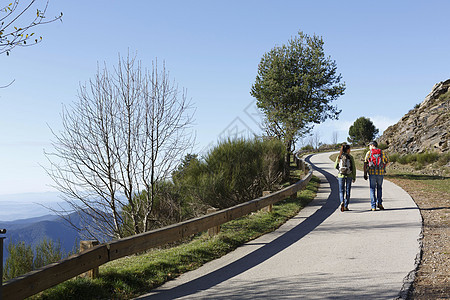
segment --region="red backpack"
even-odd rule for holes
[[[382,150],[377,148],[375,148],[371,150],[370,149],[371,153],[369,159],[368,166],[369,164],[369,168],[376,169],[383,169],[385,166],[385,162],[384,164]]]

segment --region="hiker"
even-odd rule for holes
[[[378,143],[375,141],[370,141],[369,146],[370,150],[366,153],[364,161],[364,178],[366,181],[369,177],[370,196],[371,202],[371,210],[375,212],[377,207],[381,210],[385,210],[382,204],[382,185],[385,172],[385,167],[388,162],[388,158],[382,150],[378,148]]]
[[[341,204],[340,208],[341,212],[350,210],[348,207],[350,199],[351,184],[355,182],[356,178],[356,169],[354,159],[352,155],[350,155],[350,145],[343,144],[341,148],[340,152],[335,162],[335,168],[339,171],[338,175],[339,191],[340,202]]]

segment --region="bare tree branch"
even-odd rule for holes
[[[162,70],[158,69],[157,61],[153,63],[151,71],[143,70],[140,62],[128,55],[126,59],[119,57],[119,63],[112,73],[105,66],[103,70],[98,69],[96,77],[87,84],[79,86],[78,101],[71,107],[64,107],[62,115],[63,131],[59,133],[53,132],[55,139],[53,143],[54,152],[46,153],[51,165],[46,171],[71,207],[83,221],[79,229],[85,232],[93,238],[111,237],[118,238],[130,233],[139,233],[153,228],[158,221],[153,214],[155,201],[158,191],[158,184],[168,179],[178,163],[193,143],[193,136],[189,130],[193,120],[193,110],[184,90],[180,92],[175,83],[169,81],[169,75],[163,62]],[[170,208],[172,204],[165,206]]]
[[[31,8],[36,1],[37,0],[31,0],[28,4],[23,7],[20,6],[20,0],[16,0],[3,7],[0,7],[0,54],[5,53],[8,55],[13,48],[17,46],[25,47],[34,45],[42,41],[42,35],[38,38],[34,38],[35,32],[29,32],[30,29],[37,26],[47,24],[58,20],[62,20],[62,12],[60,15],[48,20],[46,18],[46,13],[48,8],[49,0],[45,4],[43,9],[36,9],[36,13],[32,13]],[[26,13],[31,13],[31,21],[21,21]],[[34,39],[33,43],[26,43],[29,41]],[[23,25],[16,24],[20,21]]]

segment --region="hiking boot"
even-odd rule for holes
[[[346,207],[344,207],[344,211],[349,211],[349,209],[346,205]]]
[[[376,211],[376,208],[372,208],[371,211]]]
[[[384,210],[384,206],[383,208],[382,204],[378,204],[377,206],[380,210]]]
[[[341,205],[340,209],[342,213],[344,210],[344,204],[341,204]]]

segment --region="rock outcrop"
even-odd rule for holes
[[[435,84],[430,94],[426,97],[422,103],[411,110],[396,124],[389,127],[385,130],[379,142],[387,145],[390,151],[404,154],[409,153],[419,153],[427,151],[433,151],[442,153],[449,151],[450,143],[450,78],[448,80]]]

